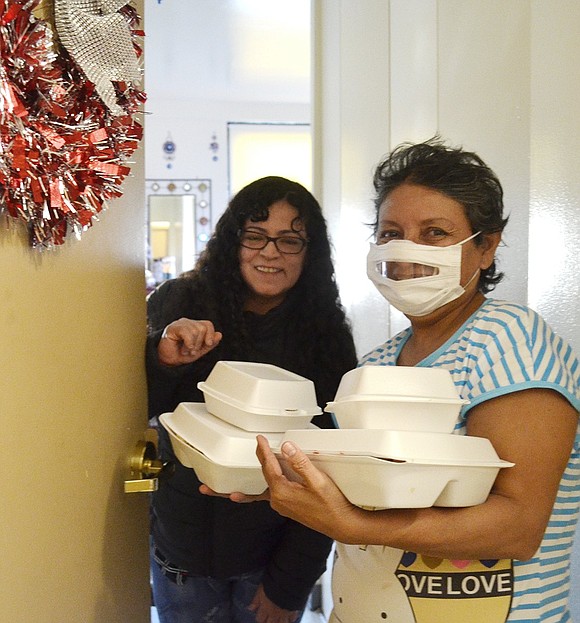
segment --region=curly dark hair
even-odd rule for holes
[[[375,191],[375,220],[371,225],[377,234],[379,210],[386,197],[397,187],[404,183],[412,183],[436,190],[459,202],[463,207],[472,229],[472,233],[481,232],[475,239],[476,244],[482,244],[482,235],[503,231],[508,221],[503,215],[503,190],[500,182],[496,175],[476,153],[467,151],[462,148],[453,148],[445,145],[437,135],[426,142],[416,144],[404,143],[395,148],[376,168],[373,180]],[[478,286],[483,293],[493,290],[503,277],[503,273],[497,271],[495,260],[488,269],[481,271]]]
[[[318,289],[322,295],[325,290],[330,298],[322,304],[327,305],[329,300],[336,302],[338,298],[331,255],[331,249],[325,220],[320,206],[312,194],[300,184],[282,177],[270,176],[252,182],[237,193],[230,202],[229,206],[217,223],[214,234],[208,243],[194,270],[199,279],[228,286],[227,298],[229,299],[231,312],[242,309],[247,293],[247,287],[241,276],[239,258],[239,234],[249,220],[253,222],[261,222],[268,219],[270,205],[281,200],[285,200],[296,209],[306,231],[308,242],[304,267],[295,289],[304,298],[319,302]],[[224,288],[220,286],[220,297],[223,304]]]
[[[350,324],[340,300],[331,256],[332,252],[325,221],[320,205],[311,193],[301,184],[282,177],[268,176],[250,183],[236,194],[219,220],[211,237],[193,270],[178,277],[180,296],[175,296],[171,304],[175,312],[165,306],[162,325],[178,318],[185,302],[191,310],[191,317],[209,319],[224,336],[220,345],[203,358],[210,369],[226,352],[228,359],[242,359],[252,352],[252,344],[246,328],[244,305],[248,292],[247,286],[241,275],[239,255],[240,242],[239,234],[248,221],[261,222],[268,219],[270,205],[284,199],[297,210],[308,239],[305,259],[301,275],[283,303],[289,307],[287,332],[293,342],[292,351],[299,360],[290,362],[294,372],[309,378],[318,378],[317,394],[326,398],[318,404],[332,399],[336,390],[336,370],[341,368],[345,371],[356,366],[356,357]]]

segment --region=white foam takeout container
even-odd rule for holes
[[[459,396],[449,372],[441,368],[367,365],[352,370],[343,375],[333,402],[326,403],[325,411],[334,413],[339,427],[351,429],[360,428],[427,431],[432,432],[451,433],[462,406],[468,402]]]
[[[174,412],[162,414],[158,419],[168,432],[175,455],[184,466],[194,469],[199,480],[215,491],[221,493],[241,492],[250,495],[257,495],[267,488],[256,453],[256,433],[245,431],[224,421],[208,412],[204,403],[180,403]],[[279,446],[283,433],[264,433],[272,446]]]
[[[281,439],[294,441],[319,469],[330,476],[352,504],[374,508],[421,508],[433,506],[460,507],[476,505],[486,500],[500,469],[514,465],[500,459],[489,440],[484,438],[426,432],[359,429],[313,430],[288,430]],[[279,448],[272,449],[281,458]]]
[[[269,364],[249,362],[218,361],[205,382],[199,382],[197,386],[202,390],[207,410],[218,417],[247,431],[262,432],[282,432],[288,429],[306,427],[314,416],[323,413],[317,403],[314,385],[312,381],[279,367]]]

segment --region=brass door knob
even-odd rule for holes
[[[148,429],[145,433],[145,439],[138,440],[135,447],[129,456],[127,466],[127,471],[124,482],[124,493],[152,492],[158,489],[159,478],[168,477],[173,473],[174,467],[172,463],[164,463],[158,458],[157,445],[157,431],[154,429]]]

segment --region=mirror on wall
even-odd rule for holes
[[[148,210],[147,233],[147,281],[148,289],[152,289],[164,281],[175,277],[193,267],[211,234],[211,180],[206,179],[146,180],[146,197]]]

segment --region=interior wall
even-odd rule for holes
[[[372,172],[377,160],[389,150],[389,109],[390,93],[387,70],[390,61],[388,31],[389,17],[389,3],[378,1],[367,2],[347,1],[327,2],[320,0],[313,3],[314,12],[315,64],[313,93],[314,191],[325,211],[334,246],[336,271],[342,300],[352,322],[359,355],[365,354],[377,342],[378,336],[388,336],[390,327],[388,306],[366,277],[366,255],[371,232],[367,225],[372,219]]]
[[[338,252],[337,262],[341,292],[355,326],[356,337],[362,354],[377,344],[377,334],[385,338],[408,323],[398,311],[389,309],[373,287],[357,278],[364,270],[370,230],[365,224],[372,220],[372,171],[383,155],[400,142],[424,140],[437,133],[450,142],[477,151],[496,170],[504,185],[506,206],[510,216],[498,262],[507,275],[495,295],[521,302],[527,301],[527,265],[519,259],[527,256],[530,179],[529,163],[530,125],[530,6],[527,0],[515,0],[507,11],[502,0],[484,3],[455,0],[399,0],[359,3],[346,0],[331,5],[322,1],[316,4],[323,26],[319,36],[322,47],[320,79],[315,85],[317,158],[322,180],[321,196],[329,214]]]
[[[298,0],[252,3],[233,2],[229,0],[190,0],[166,1],[146,0],[145,10],[148,26],[145,47],[148,58],[146,80],[148,99],[146,106],[146,179],[210,179],[212,184],[212,220],[214,225],[229,201],[227,144],[228,140],[228,122],[293,123],[310,123],[310,25],[309,20],[310,0]],[[169,159],[162,148],[169,137],[175,144],[175,151]],[[214,151],[209,147],[214,142],[219,147]],[[287,55],[287,50],[295,50],[294,54]]]
[[[559,3],[556,12],[552,2],[535,0],[533,6],[531,26],[532,40],[530,173],[531,177],[530,199],[529,292],[529,303],[547,318],[557,331],[572,341],[576,349],[580,352],[580,279],[577,274],[580,261],[580,187],[578,141],[580,134],[580,118],[576,110],[580,99],[580,66],[575,60],[580,56],[580,3],[570,0]]]

